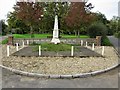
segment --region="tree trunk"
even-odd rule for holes
[[[78,29],[78,39],[80,36],[80,31]]]
[[[74,30],[75,36],[77,36],[77,32],[78,31]]]
[[[30,26],[30,30],[31,38],[34,38],[33,32],[33,28],[34,27]]]

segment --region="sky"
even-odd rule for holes
[[[118,16],[118,3],[120,0],[89,0],[88,2],[92,3],[93,5],[94,6],[95,6],[92,11],[95,12],[99,11],[100,12],[104,14],[106,15],[104,16],[106,16],[108,20],[112,19],[113,16]]]
[[[88,0],[88,3],[92,3],[94,7],[92,11],[95,12],[99,11],[100,12],[104,14],[105,14],[105,15],[108,20],[112,19],[113,16],[118,16],[118,3],[120,0]],[[11,12],[12,10],[13,12],[13,6],[15,5],[16,1],[17,0],[1,0],[0,3],[0,20],[3,19],[7,20],[6,19],[7,17],[7,13]]]

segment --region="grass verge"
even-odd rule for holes
[[[56,44],[58,45],[51,43],[43,43],[39,45],[42,47],[42,51],[56,51],[54,52],[61,51],[70,51],[71,49],[71,45],[69,44]],[[40,49],[38,48],[39,46],[38,44],[34,49],[33,47],[33,51],[38,51]]]
[[[77,49],[76,46],[80,46],[77,44],[72,45],[74,44],[68,44],[62,43],[58,44],[48,43],[43,43],[41,44],[37,44],[35,45],[34,43],[35,48],[34,46],[33,51],[38,51],[39,50],[39,46],[41,46],[43,52],[44,51],[56,51],[54,52],[63,51],[71,51],[71,46],[74,46],[75,47],[74,50],[76,51],[80,51],[80,49]]]
[[[14,38],[31,38],[31,35],[29,34],[13,34]],[[53,36],[50,34],[34,34],[34,38],[47,38],[49,36]],[[64,38],[77,38],[77,36],[73,35],[61,35],[63,39]],[[89,38],[89,36],[85,35],[80,35],[80,38]]]

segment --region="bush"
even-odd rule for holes
[[[4,40],[3,39],[2,44],[7,44],[8,42],[8,38]]]
[[[88,34],[91,38],[95,38],[97,36],[101,36],[105,37],[107,32],[107,27],[102,23],[97,22],[95,23],[94,23],[91,25],[90,26],[88,29]]]
[[[115,32],[111,29],[108,29],[107,34],[108,35],[113,35],[114,33]]]
[[[117,33],[115,33],[115,37],[120,38],[120,31]]]
[[[118,33],[118,38],[120,38],[120,30]]]
[[[103,46],[112,46],[111,42],[110,41],[107,37],[103,37],[101,40],[102,47]]]

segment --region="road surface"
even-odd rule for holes
[[[120,49],[120,39],[116,38],[113,36],[108,36],[108,37],[110,41],[113,45],[118,52]]]
[[[28,77],[17,75],[8,71],[3,69],[3,75],[2,79],[3,83],[3,88],[117,88],[118,86],[118,69],[113,70],[109,72],[99,75],[91,77],[85,78],[69,79],[46,79],[42,78]]]

